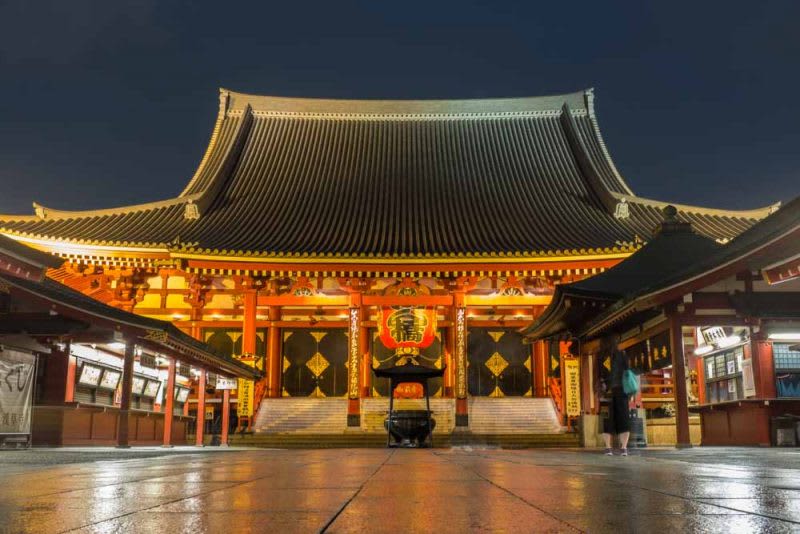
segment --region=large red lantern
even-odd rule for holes
[[[403,365],[409,362],[418,365],[417,357],[422,349],[431,345],[436,337],[437,316],[435,307],[392,306],[382,308],[379,315],[378,328],[379,339],[388,349],[393,349],[398,359],[395,365]]]

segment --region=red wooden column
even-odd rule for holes
[[[120,409],[118,419],[117,448],[129,448],[129,419],[130,403],[132,395],[132,384],[135,350],[135,345],[132,340],[126,340],[123,368],[122,385]]]
[[[465,301],[465,290],[453,291],[452,324],[452,344],[454,352],[456,384],[456,426],[464,427],[469,425],[468,406],[467,363],[467,323]]]
[[[206,370],[201,368],[198,380],[197,409],[196,430],[196,446],[203,446],[205,413],[206,379]]]
[[[445,339],[443,340],[444,346],[444,356],[447,367],[445,371],[443,379],[444,391],[444,396],[448,398],[455,398],[455,366],[453,354],[454,354],[454,325],[452,325],[446,329]]]
[[[546,342],[540,340],[533,343],[533,373],[534,391],[533,393],[535,397],[548,397],[547,386],[548,354]]]
[[[169,358],[168,365],[168,372],[166,388],[164,392],[165,398],[162,408],[162,413],[164,414],[163,431],[163,447],[172,447],[172,428],[174,409],[175,384],[177,363],[175,358]]]
[[[706,403],[706,396],[705,373],[706,373],[705,366],[705,360],[701,357],[697,357],[696,362],[696,366],[698,389],[698,403],[702,405]]]
[[[763,332],[759,332],[751,335],[751,355],[753,371],[753,376],[756,389],[756,398],[764,398],[768,399],[777,397],[777,392],[774,367],[774,358],[772,349],[772,345],[766,338]]]
[[[349,344],[348,369],[348,404],[347,427],[360,427],[360,389],[361,383],[360,362],[362,358],[361,347],[361,311],[362,305],[361,292],[351,292],[349,299],[348,321],[349,327],[349,333],[348,340]]]
[[[369,307],[362,305],[360,313],[362,327],[359,328],[359,339],[362,355],[362,377],[361,398],[367,398],[371,397],[372,385],[372,356],[369,350],[370,345],[369,340],[369,327],[363,325],[369,318]]]
[[[68,343],[66,351],[67,365],[65,393],[64,398],[65,402],[74,402],[75,383],[77,360],[70,353],[70,347]]]
[[[257,291],[252,289],[246,289],[243,295],[243,310],[242,349],[243,353],[255,356],[256,348],[256,323],[257,301]]]
[[[677,441],[676,446],[679,448],[687,448],[691,447],[689,422],[688,403],[685,362],[683,343],[682,327],[679,316],[673,315],[669,317],[673,374],[674,376],[674,389],[676,405],[676,425]]]
[[[269,319],[271,322],[268,332],[267,353],[267,370],[268,380],[267,397],[277,398],[281,396],[280,386],[281,380],[281,365],[280,342],[280,328],[273,323],[280,321],[281,315],[280,307],[276,306],[269,306]]]
[[[223,391],[222,412],[222,418],[221,441],[220,446],[224,447],[228,447],[228,442],[230,419],[230,390],[226,389]]]

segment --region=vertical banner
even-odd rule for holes
[[[753,359],[744,359],[741,363],[742,370],[743,388],[744,398],[754,397],[756,394],[756,390],[753,369]],[[705,387],[705,384],[700,384],[699,387]]]
[[[580,361],[576,358],[570,357],[566,357],[561,361],[564,368],[564,383],[565,405],[566,416],[571,417],[580,415],[581,403],[580,380]]]
[[[32,397],[36,357],[31,354],[10,349],[0,350],[0,434],[29,434],[31,430]]]
[[[238,379],[237,396],[237,417],[252,417],[254,413],[254,381],[245,379]],[[249,357],[251,358],[243,358],[239,361],[253,367],[255,366],[255,358]]]
[[[457,398],[467,398],[467,366],[466,343],[466,321],[465,308],[459,307],[456,311],[455,340],[455,350],[456,370],[457,374],[456,379],[456,390]]]
[[[350,311],[349,340],[349,362],[348,366],[349,376],[349,385],[348,390],[350,399],[357,399],[359,396],[359,372],[360,348],[359,344],[360,340],[360,309],[354,306]]]

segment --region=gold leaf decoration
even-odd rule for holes
[[[495,377],[498,377],[509,365],[507,361],[501,356],[499,352],[495,352],[485,363],[486,367],[490,370]]]

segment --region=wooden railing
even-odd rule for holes
[[[651,400],[654,399],[667,401],[668,400],[674,399],[674,385],[672,381],[664,378],[650,376],[641,381],[641,396],[645,399]]]
[[[558,418],[560,423],[564,425],[564,398],[562,392],[560,380],[552,376],[549,380],[549,392],[557,411]]]

